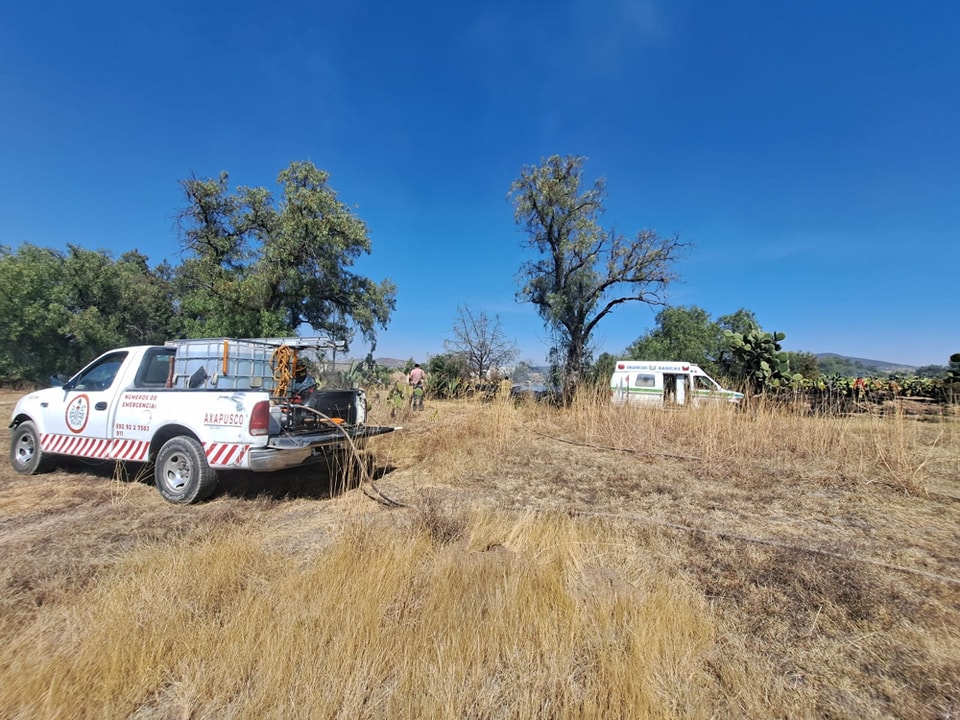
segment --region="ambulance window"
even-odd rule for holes
[[[709,378],[705,376],[694,376],[694,383],[695,389],[710,390],[718,390],[719,386]]]
[[[635,387],[641,388],[646,387],[655,387],[656,383],[656,379],[655,375],[649,374],[638,374],[635,379]]]

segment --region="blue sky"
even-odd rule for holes
[[[180,260],[173,217],[184,205],[179,180],[230,173],[230,184],[275,187],[276,175],[294,160],[308,160],[331,173],[330,184],[368,225],[374,251],[355,270],[398,285],[397,307],[388,330],[381,333],[375,355],[422,360],[443,350],[460,306],[495,317],[529,362],[543,362],[550,342],[533,306],[516,302],[516,274],[526,256],[506,193],[522,168],[553,154],[587,156],[586,179],[607,178],[607,224],[629,235],[648,227],[693,244],[675,267],[682,280],[668,293],[671,305],[699,305],[715,318],[743,307],[753,311],[764,329],[786,332],[786,350],[828,352],[916,365],[943,364],[960,348],[957,245],[960,218],[960,3],[704,1],[700,0],[599,0],[393,3],[115,2],[82,3],[37,1],[6,4],[0,31],[0,244],[64,248],[68,242],[118,254],[136,247],[154,262]],[[617,353],[654,326],[657,308],[627,304],[603,321],[593,339],[597,350]]]

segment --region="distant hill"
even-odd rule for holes
[[[917,367],[900,363],[845,356],[833,353],[818,353],[816,357],[822,373],[829,375],[838,372],[843,375],[855,375],[859,373],[874,373],[886,375],[895,373],[910,374],[916,371]]]
[[[385,367],[396,369],[403,369],[408,361],[407,359],[401,359],[385,357],[375,359],[376,364]]]

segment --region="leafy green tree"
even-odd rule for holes
[[[786,356],[790,372],[793,374],[798,374],[809,380],[816,380],[820,377],[821,373],[817,358],[813,353],[807,352],[786,351]]]
[[[714,372],[722,349],[725,345],[720,327],[712,321],[706,311],[696,306],[674,306],[662,309],[656,317],[657,327],[640,337],[626,349],[626,358],[641,360],[678,360],[698,364],[709,373]]]
[[[728,330],[732,332],[744,334],[753,331],[759,330],[760,326],[753,311],[748,310],[743,307],[733,313],[719,317],[716,322],[721,331]]]
[[[62,367],[67,343],[60,332],[69,312],[57,296],[57,281],[62,275],[62,257],[55,251],[24,243],[14,254],[6,247],[0,249],[0,351],[0,380],[6,383],[26,381],[40,382]]]
[[[444,346],[447,351],[463,357],[472,376],[483,382],[491,371],[502,367],[513,361],[519,353],[516,344],[508,339],[502,329],[499,317],[489,318],[483,311],[476,315],[466,306],[458,306],[458,316],[453,325],[454,340],[444,340]]]
[[[919,367],[916,369],[915,373],[916,377],[934,379],[942,378],[948,375],[949,369],[947,366],[933,364]]]
[[[591,366],[589,379],[592,384],[599,388],[604,388],[609,387],[610,381],[618,358],[612,354],[606,353],[602,353]]]
[[[273,218],[263,194],[242,187],[233,195],[228,190],[226,172],[216,179],[200,180],[195,177],[181,182],[188,205],[178,217],[181,246],[186,256],[176,271],[175,280],[187,336],[251,336],[284,334],[288,329],[279,318],[267,318],[257,292],[257,278],[252,278],[251,268],[259,242],[264,241],[267,232],[263,227]]]
[[[620,304],[633,301],[662,305],[667,285],[676,277],[671,268],[683,245],[676,237],[662,238],[651,230],[641,230],[633,239],[603,228],[599,223],[604,212],[605,182],[601,177],[590,187],[583,187],[583,157],[554,155],[537,166],[524,167],[519,178],[512,183],[508,197],[513,202],[515,222],[527,233],[526,247],[535,251],[538,259],[524,263],[520,270],[522,284],[517,299],[532,302],[548,328],[554,333],[556,356],[561,375],[564,401],[569,404],[583,375],[589,355],[590,338],[597,325]]]
[[[174,301],[169,280],[169,269],[165,264],[154,270],[149,269],[146,256],[130,251],[116,261],[105,251],[92,251],[69,244],[66,253],[24,244],[13,254],[7,249],[0,250],[0,336],[3,340],[0,356],[0,378],[7,382],[17,381],[44,382],[54,372],[72,372],[111,347],[164,342],[175,327]]]
[[[63,274],[62,299],[70,313],[61,329],[86,360],[113,347],[134,344],[159,344],[170,338],[177,328],[169,267],[164,263],[155,272],[149,268],[147,258],[136,251],[127,252],[115,261],[105,251],[93,251],[70,245],[63,259]]]
[[[439,398],[457,397],[468,385],[470,371],[465,357],[458,353],[445,353],[432,356],[427,365],[428,389],[431,394]]]
[[[295,333],[303,324],[338,339],[351,340],[357,331],[375,346],[376,328],[385,328],[394,309],[396,288],[389,280],[375,282],[350,270],[358,257],[372,252],[366,226],[339,198],[328,184],[329,174],[308,162],[295,162],[277,175],[282,197],[277,202],[267,189],[241,187],[230,193],[227,172],[212,180],[189,179],[181,182],[187,203],[179,218],[181,241],[187,257],[176,273],[187,330],[189,335],[266,336]]]

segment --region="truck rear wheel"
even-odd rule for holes
[[[157,456],[154,469],[155,483],[163,498],[172,503],[187,504],[202,501],[211,495],[216,485],[216,472],[208,464],[201,444],[192,437],[179,436],[171,439],[162,446]]]
[[[40,472],[45,464],[46,457],[41,449],[39,434],[34,423],[30,421],[26,421],[19,424],[13,431],[11,437],[10,456],[11,464],[17,473],[29,475]]]

